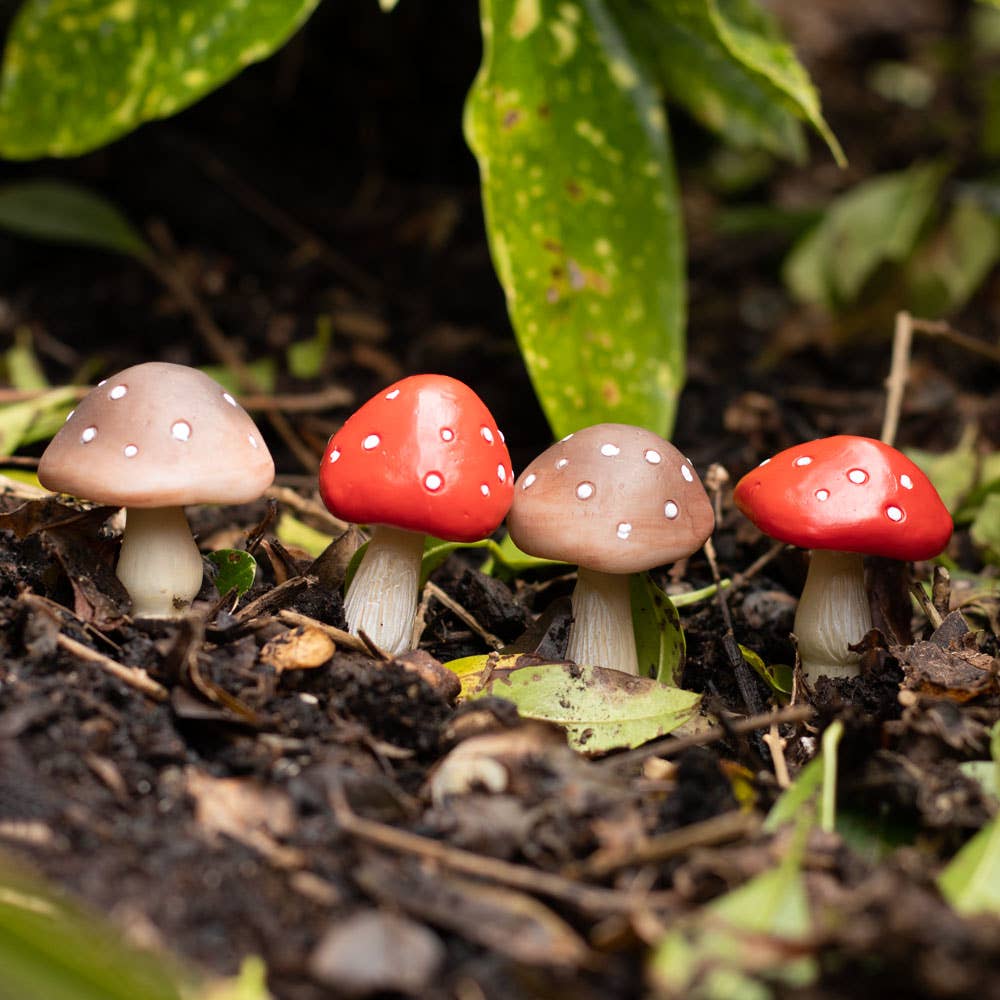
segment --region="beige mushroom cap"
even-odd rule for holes
[[[714,526],[713,509],[700,481],[687,459],[672,444],[646,429],[630,425],[605,423],[585,428],[556,443],[535,459],[518,477],[507,525],[512,539],[523,551],[541,557],[565,561],[600,572],[624,574],[645,570],[683,558],[698,549],[710,535]]]
[[[206,503],[242,503],[258,498],[274,479],[274,462],[255,423],[224,388],[204,373],[186,366],[152,361],[131,367],[101,382],[78,405],[45,450],[38,468],[39,481],[48,489],[110,505],[147,508]]]

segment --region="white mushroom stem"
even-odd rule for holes
[[[572,604],[574,621],[570,631],[567,653],[567,658],[581,665],[597,665],[638,675],[638,661],[632,621],[629,576],[625,574],[609,574],[579,567],[578,581],[572,596]]]
[[[132,598],[134,617],[159,618],[180,617],[201,588],[203,573],[202,557],[192,536],[183,508],[179,507],[129,508],[126,512],[126,524],[116,574]]]
[[[816,549],[812,551],[807,579],[797,609],[794,628],[803,669],[807,679],[813,682],[820,676],[850,677],[859,675],[860,656],[847,650],[848,645],[857,643],[872,627],[871,613],[864,583],[863,557],[859,554]]]
[[[375,528],[367,549],[347,592],[344,609],[349,631],[356,636],[363,631],[379,649],[392,656],[409,649],[416,611],[423,546],[423,534],[382,525]]]

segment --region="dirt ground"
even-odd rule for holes
[[[0,847],[108,916],[133,939],[217,973],[233,973],[244,955],[262,955],[278,1000],[381,993],[436,997],[643,996],[650,948],[673,921],[773,865],[788,842],[759,828],[781,788],[764,730],[740,731],[737,720],[781,708],[757,675],[733,673],[720,606],[711,600],[682,608],[688,651],[682,686],[701,693],[714,733],[660,744],[646,755],[580,757],[548,726],[523,720],[500,698],[461,704],[440,662],[488,650],[478,633],[432,597],[420,653],[389,663],[342,647],[311,670],[279,666],[301,617],[343,628],[339,561],[321,566],[273,541],[282,510],[327,531],[312,472],[258,413],[279,468],[274,501],[190,513],[204,550],[257,541],[258,581],[233,611],[207,582],[192,616],[175,624],[137,625],[124,616],[108,509],[68,509],[11,492],[0,505]],[[303,382],[279,366],[275,395],[287,399],[334,391],[336,404],[286,410],[297,438],[317,457],[352,407],[401,374],[438,370],[471,383],[497,416],[518,471],[551,440],[513,340],[485,243],[474,162],[460,135],[461,103],[480,56],[474,4],[402,2],[390,18],[361,1],[323,4],[308,28],[279,55],[188,111],[70,164],[3,165],[0,177],[66,176],[109,195],[149,236],[244,360],[279,357],[329,316],[334,340],[320,377]],[[971,630],[937,634],[917,615],[912,640],[871,644],[860,680],[821,683],[778,730],[791,776],[817,751],[819,734],[834,718],[843,722],[837,811],[855,826],[853,837],[813,834],[804,867],[814,909],[837,915],[803,948],[819,960],[813,985],[774,987],[782,996],[1000,997],[1000,921],[960,918],[943,902],[933,879],[997,806],[958,764],[988,757],[988,729],[999,718],[997,600],[979,601]],[[893,313],[874,308],[847,343],[833,343],[821,320],[791,303],[779,276],[789,237],[778,228],[727,232],[718,221],[735,201],[713,182],[713,141],[679,113],[673,117],[689,239],[690,372],[674,440],[701,472],[719,462],[733,481],[765,457],[800,440],[840,432],[879,437]],[[851,162],[839,171],[817,141],[805,166],[777,165],[739,198],[792,210],[820,203],[862,178],[946,153],[956,160],[955,185],[993,175],[980,135],[984,76],[999,69],[995,56],[966,57],[972,5],[924,0],[869,9],[826,0],[808,5],[777,2]],[[142,269],[111,256],[0,236],[0,326],[6,338],[27,324],[52,384],[94,380],[142,360],[218,362],[190,308]],[[1000,450],[998,368],[952,343],[917,338],[897,443],[942,452],[973,423],[985,449]],[[432,579],[485,629],[509,643],[554,605],[551,649],[561,649],[570,580],[548,585],[535,573],[507,584],[482,576],[475,555],[453,555]],[[792,663],[791,622],[806,567],[802,553],[783,550],[727,592],[735,637],[770,663]],[[930,106],[911,108],[872,91],[871,68],[884,59],[931,61],[942,67]],[[714,544],[722,576],[742,574],[772,547],[736,510],[725,486]],[[953,323],[968,335],[995,342],[1000,285],[994,273]],[[703,554],[656,577],[675,592],[712,583]],[[989,572],[963,526],[947,553],[964,574]],[[148,684],[109,675],[101,657],[144,671]],[[648,857],[647,845],[683,829],[690,834]],[[474,745],[491,763],[453,765]],[[969,593],[958,572],[951,595],[955,606]]]

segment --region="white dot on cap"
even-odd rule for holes
[[[336,462],[340,458],[341,454],[339,448],[335,448],[331,451],[329,460],[331,464]]]
[[[771,460],[772,459],[768,458],[760,462],[758,467],[762,467],[768,465]]]
[[[385,398],[391,400],[395,399],[400,395],[400,390],[397,388],[390,391],[385,394]]]
[[[486,442],[492,444],[494,441],[494,437],[492,432],[489,427],[482,426],[480,431],[481,435]]]
[[[900,483],[902,487],[908,490],[913,490],[913,483],[911,478],[908,474],[904,474],[900,476]]]
[[[424,485],[429,491],[434,492],[440,490],[443,485],[443,478],[439,473],[431,472],[424,477]]]
[[[127,393],[127,386],[123,384],[120,384],[113,387],[109,394],[109,399],[116,400],[123,398]]]
[[[440,430],[440,437],[447,443],[455,439],[455,433],[450,427],[445,427]]]
[[[497,466],[497,476],[498,480],[502,483],[506,481],[506,477],[507,475],[506,470],[502,464]]]
[[[370,434],[363,439],[362,444],[362,448],[369,451],[374,449],[380,444],[380,437],[376,434]]]
[[[505,444],[505,436],[502,431],[501,432],[498,428],[498,432],[501,442]]]
[[[573,432],[561,438],[560,443],[570,440],[573,436]]]
[[[102,387],[106,384],[108,380],[104,379],[100,381],[99,380],[98,387]]]
[[[537,477],[534,473],[527,475],[522,484],[522,490],[528,489],[536,481]]]
[[[190,439],[192,429],[190,424],[182,419],[172,424],[171,429],[171,434],[174,439],[181,441],[186,441]]]
[[[693,482],[693,475],[690,469],[687,465],[681,465],[681,473],[684,479],[688,482]]]
[[[64,422],[68,422],[73,416],[75,414],[75,410],[71,410],[67,415]]]
[[[656,465],[660,463],[662,459],[662,457],[659,452],[653,449],[647,449],[644,453],[644,458],[649,464]]]
[[[848,472],[848,479],[853,483],[857,485],[864,484],[868,479],[868,475],[864,470],[858,469],[853,469]]]
[[[816,491],[815,496],[818,501],[823,502],[829,498],[830,494],[828,490],[824,489],[820,489]]]
[[[247,435],[248,442],[254,449],[258,449],[258,442],[256,438],[252,433]]]
[[[231,394],[227,392],[223,392],[222,397],[226,403],[236,408],[237,404],[235,398]]]
[[[584,500],[590,499],[594,495],[595,489],[594,484],[590,482],[584,481],[577,485],[576,494],[577,498]]]
[[[620,449],[616,445],[609,443],[601,445],[600,452],[604,457],[612,457],[616,456],[620,453]]]
[[[622,540],[628,540],[632,530],[632,525],[627,522],[622,522],[617,525],[617,529],[616,533],[618,538]]]
[[[480,485],[480,491],[484,497],[489,497],[491,492],[489,486],[485,483]]]
[[[568,464],[569,460],[565,458],[562,458],[556,462],[556,469],[562,469]]]
[[[664,506],[664,515],[669,519],[675,519],[679,513],[679,509],[677,505],[674,501],[667,501]]]
[[[886,514],[889,519],[894,522],[898,522],[902,520],[904,515],[902,509],[897,506],[891,505],[886,508]]]
[[[124,447],[123,452],[126,458],[131,458],[135,456],[138,452],[138,447],[133,444],[129,444]]]
[[[794,465],[800,467],[808,466],[813,462],[812,458],[808,456],[801,456],[795,460]]]
[[[97,436],[97,430],[96,426],[89,426],[83,430],[81,434],[81,443],[89,443]]]

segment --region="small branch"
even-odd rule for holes
[[[102,654],[63,634],[58,634],[57,639],[58,645],[78,658],[94,664],[127,685],[158,702],[166,701],[169,697],[168,690],[150,677],[144,669],[123,665]]]
[[[488,645],[495,650],[499,650],[504,646],[504,642],[494,635],[486,630],[471,613],[434,583],[429,581],[424,585],[427,593],[454,614]]]
[[[732,579],[732,590],[740,589],[751,579],[772,561],[787,547],[787,543],[777,541],[772,543],[771,547],[748,566],[746,570],[734,575]]]
[[[946,341],[969,352],[984,358],[996,364],[1000,364],[1000,346],[990,344],[958,331],[945,321],[937,321],[915,318],[912,322],[913,330],[918,333]]]
[[[295,611],[284,609],[278,613],[278,619],[292,626],[306,626],[320,630],[334,640],[338,647],[361,653],[369,653],[369,649],[361,639],[345,631]]]
[[[566,876],[577,877],[584,875],[596,878],[604,877],[624,867],[665,860],[686,853],[694,848],[712,846],[737,840],[755,833],[760,828],[760,817],[753,813],[734,810],[624,847],[611,847],[598,850],[583,862],[571,865],[565,871]]]
[[[943,618],[922,585],[918,582],[914,581],[910,587],[910,593],[916,601],[927,618],[932,630],[935,630],[941,626]]]
[[[884,417],[881,433],[881,441],[891,446],[894,444],[898,428],[903,396],[909,376],[910,359],[914,322],[909,312],[901,311],[896,314],[890,372],[885,381],[887,392]]]
[[[933,571],[933,577],[931,595],[933,605],[942,619],[949,614],[951,605],[951,584],[950,573],[946,567],[937,564]]]
[[[772,723],[768,732],[762,739],[769,749],[774,767],[776,779],[780,788],[787,789],[791,783],[784,753],[785,741],[780,735],[777,725]]]
[[[674,902],[674,894],[636,894],[583,884],[564,876],[482,855],[416,834],[357,816],[351,809],[342,790],[338,788],[331,795],[331,803],[337,823],[343,831],[357,838],[390,850],[426,859],[458,872],[504,885],[532,894],[542,895],[574,906],[583,911],[602,914],[629,913],[641,908]]]

